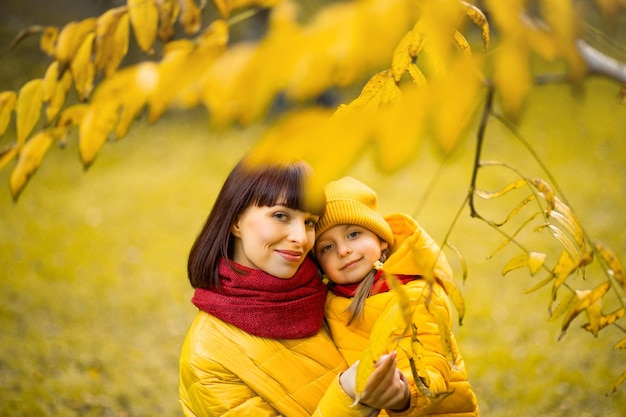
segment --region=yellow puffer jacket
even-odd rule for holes
[[[417,334],[426,351],[423,359],[430,381],[429,390],[435,394],[453,391],[443,399],[431,399],[420,393],[414,381],[408,358],[404,352],[411,352],[411,336],[409,331],[399,336],[400,347],[396,347],[399,368],[409,380],[411,391],[410,407],[402,413],[387,411],[390,416],[410,416],[471,417],[478,416],[477,400],[468,381],[463,359],[458,350],[452,330],[447,334],[451,349],[445,349],[437,318],[441,318],[451,330],[450,303],[444,288],[452,283],[452,270],[436,244],[411,217],[401,214],[396,214],[385,218],[394,232],[394,250],[382,269],[391,274],[421,275],[426,277],[430,270],[435,279],[431,287],[425,278],[407,282],[404,287],[413,300],[429,300],[427,307],[423,302],[419,302],[413,315],[413,322],[417,327]],[[346,310],[352,299],[329,294],[326,305],[326,315],[334,342],[348,363],[359,360],[369,341],[374,322],[387,308],[399,302],[395,292],[391,291],[370,296],[367,300],[360,320],[355,320],[350,326],[346,326],[349,316]],[[447,350],[451,357],[447,358]]]
[[[353,401],[341,388],[338,381],[338,373],[346,368],[346,363],[334,345],[326,329],[312,337],[300,339],[270,339],[254,336],[203,311],[199,311],[191,325],[183,344],[180,361],[179,397],[185,417],[228,416],[276,416],[297,417],[301,416],[348,417],[368,416],[373,412],[371,408],[359,405],[351,407]]]

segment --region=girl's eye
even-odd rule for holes
[[[328,244],[320,247],[320,253],[324,253],[332,249],[333,245],[329,244]]]
[[[358,237],[360,233],[361,232],[356,231],[352,231],[347,234],[348,239],[354,239]]]

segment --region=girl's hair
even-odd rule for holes
[[[193,288],[220,289],[218,269],[221,258],[232,259],[233,251],[231,228],[243,211],[251,205],[271,207],[276,204],[282,204],[289,208],[322,216],[324,209],[324,194],[321,186],[316,187],[312,180],[313,172],[309,164],[302,160],[251,162],[249,158],[243,158],[233,169],[227,178],[200,233],[192,246],[188,260],[188,277]]]
[[[362,315],[366,299],[369,297],[374,283],[375,276],[378,271],[376,269],[372,269],[359,285],[351,302],[348,306],[345,311],[350,314],[346,325],[350,325],[355,319],[360,319]],[[381,256],[379,260],[382,264],[386,261],[389,252],[389,248],[384,248],[381,253]]]

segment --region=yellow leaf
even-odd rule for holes
[[[466,9],[466,14],[474,23],[477,26],[481,29],[481,35],[483,42],[483,48],[486,49],[489,47],[490,41],[490,32],[489,23],[486,17],[482,11],[476,6],[461,0],[462,7],[463,5]]]
[[[611,393],[612,393],[616,392],[617,388],[625,381],[626,381],[626,371],[622,373],[622,374],[612,388]]]
[[[65,102],[73,81],[70,73],[66,71],[59,79],[46,85],[46,80],[48,77],[48,72],[46,73],[46,77],[44,80],[44,97],[49,96],[44,100],[46,103],[46,121],[51,122],[58,113]],[[52,76],[56,76],[59,72],[52,69]],[[59,63],[56,60],[51,66]],[[52,90],[46,92],[46,88],[50,88]]]
[[[438,141],[445,152],[452,150],[474,114],[480,103],[479,89],[482,82],[478,69],[479,61],[469,58],[459,58],[453,62],[446,72],[429,84],[429,94],[432,99],[431,108],[429,113],[432,127]]]
[[[409,52],[409,45],[412,43],[414,35],[413,36],[413,31],[409,31],[402,39],[395,49],[392,56],[391,72],[393,77],[396,82],[399,82],[402,76],[412,62],[413,59]]]
[[[586,310],[603,296],[610,288],[610,282],[606,281],[592,290],[577,290],[576,293],[579,299],[576,305],[571,309],[563,320],[561,333],[559,337],[559,341],[565,334],[567,329],[573,320],[575,318],[581,313]]]
[[[413,81],[415,85],[419,88],[426,86],[427,82],[425,75],[422,72],[415,64],[411,63],[407,68],[407,70]]]
[[[464,56],[469,57],[472,53],[471,48],[467,40],[460,32],[456,31],[453,34],[453,38],[455,43]]]
[[[231,9],[229,4],[229,0],[214,0],[213,2],[218,10],[220,14],[220,16],[224,19],[228,18],[230,15]]]
[[[363,352],[357,367],[355,390],[356,396],[355,403],[358,403],[360,396],[364,389],[368,380],[381,356],[387,352],[390,344],[394,340],[390,340],[392,335],[397,332],[407,328],[404,322],[403,313],[399,304],[394,303],[382,312],[373,325],[368,344],[366,348]]]
[[[160,22],[157,35],[161,42],[166,43],[170,41],[175,35],[174,25],[180,13],[180,8],[178,0],[157,0],[156,2],[159,12],[159,22]]]
[[[578,265],[571,256],[568,251],[563,251],[557,264],[554,268],[552,272],[552,276],[556,278],[553,285],[552,291],[552,295],[551,299],[554,300],[556,299],[558,289],[573,272],[577,269]]]
[[[18,145],[14,144],[0,151],[0,170],[1,170],[12,160],[18,155],[18,149],[19,151]]]
[[[593,244],[596,249],[601,257],[606,263],[608,267],[608,271],[610,275],[614,277],[626,292],[626,274],[622,265],[619,259],[610,248],[598,240],[594,240]]]
[[[547,284],[554,279],[554,277],[551,272],[545,279],[539,282],[530,288],[527,289],[523,291],[524,295],[535,291],[541,288]]]
[[[35,79],[28,82],[20,89],[17,101],[16,113],[17,141],[19,146],[24,144],[41,115],[41,110],[43,102],[43,96],[42,79]]]
[[[139,83],[130,83],[129,89],[120,98],[122,105],[122,109],[115,132],[116,139],[120,139],[126,135],[129,129],[131,124],[143,108],[145,106],[150,89],[146,88],[136,87],[141,84]],[[147,64],[143,63],[137,67],[136,78],[138,81],[144,78],[150,78],[153,71],[153,67],[151,63]]]
[[[523,179],[520,179],[512,183],[507,184],[506,186],[501,189],[497,191],[493,191],[475,190],[474,193],[477,196],[483,199],[489,200],[490,199],[500,197],[513,190],[521,188],[527,184],[527,180]]]
[[[180,10],[179,21],[187,35],[192,35],[197,34],[201,27],[201,10],[196,4],[193,0],[177,0],[180,6]]]
[[[363,115],[364,118],[369,116],[372,127],[372,138],[378,144],[375,158],[383,171],[394,172],[415,159],[418,154],[422,141],[425,122],[423,115],[425,106],[425,101],[422,95],[415,91],[410,91],[383,108],[373,112],[371,116]],[[389,146],[389,143],[394,143],[394,146]]]
[[[5,91],[0,93],[0,136],[2,136],[6,130],[8,126],[11,119],[12,114],[16,106],[17,100],[17,94],[12,91]]]
[[[84,116],[79,128],[79,151],[83,164],[87,167],[92,163],[111,133],[118,119],[119,104],[112,100],[104,100],[92,103]]]
[[[529,263],[530,271],[531,275],[535,275],[535,274],[544,263],[546,258],[546,254],[545,253],[535,252],[531,252],[533,251],[529,252]]]
[[[622,339],[619,342],[615,344],[614,349],[626,349],[626,338]]]
[[[556,203],[556,197],[554,192],[551,186],[545,180],[538,178],[529,178],[528,181],[536,187],[539,191],[541,196],[544,198],[548,205],[547,214],[550,215],[551,211],[555,209]]]
[[[60,73],[63,73],[67,68],[73,59],[76,53],[87,35],[95,31],[97,23],[97,18],[88,18],[78,22],[70,22],[63,27],[60,32],[56,43],[54,55],[56,59],[60,62],[59,67]]]
[[[559,303],[555,309],[551,313],[547,321],[553,321],[562,316],[566,312],[571,310],[578,301],[578,297],[577,297],[575,292],[569,292]]]
[[[64,109],[60,114],[59,119],[57,123],[57,127],[61,127],[76,126],[80,124],[83,119],[89,108],[88,104],[75,104]]]
[[[93,60],[96,72],[104,71],[105,77],[110,76],[119,66],[128,49],[129,19],[128,10],[126,6],[121,6],[116,8],[110,9],[100,16],[97,21],[96,34],[94,41],[94,56]]]
[[[198,37],[197,42],[198,48],[212,53],[218,52],[221,53],[225,51],[229,38],[229,29],[228,22],[221,19],[217,19],[212,22],[207,29],[204,30],[202,34]]]
[[[229,48],[228,51],[218,57],[210,67],[206,69],[205,76],[202,86],[202,101],[211,114],[210,121],[214,126],[224,126],[235,120],[238,107],[234,99],[236,97],[234,92],[237,87],[236,82],[247,63],[251,59],[255,52],[255,46],[244,43],[240,43]]]
[[[576,242],[581,252],[585,251],[585,241],[584,232],[580,224],[570,208],[557,197],[555,195],[554,200],[554,208],[550,211],[549,216],[558,222],[564,230],[566,230],[568,234],[572,236]]]
[[[10,187],[14,199],[16,200],[27,181],[38,167],[39,167],[44,156],[49,147],[53,143],[53,138],[49,132],[44,131],[35,135],[27,142],[22,147],[19,152],[18,162],[11,175],[10,180]]]
[[[582,326],[584,329],[591,332],[596,336],[598,331],[609,325],[614,323],[625,314],[625,308],[623,307],[609,314],[605,315],[601,315],[595,324],[594,324],[590,318],[590,322]]]
[[[508,116],[513,116],[517,115],[521,108],[525,98],[532,85],[532,80],[529,69],[529,55],[527,47],[524,44],[515,42],[509,39],[504,39],[499,47],[498,52],[494,58],[494,82],[502,97],[504,109]]]
[[[64,109],[60,114],[55,129],[55,137],[57,138],[61,145],[65,145],[68,132],[73,127],[79,125],[87,111],[88,106],[85,104],[75,104]]]
[[[409,295],[404,287],[393,274],[388,274],[386,278],[390,284],[390,288],[394,290],[398,298],[398,302],[402,315],[405,324],[408,329],[412,324],[412,317],[415,309],[415,305],[412,305]]]
[[[54,56],[55,47],[55,43],[58,37],[59,31],[57,27],[53,26],[48,26],[44,28],[44,29],[40,38],[40,47],[44,52],[50,56]]]
[[[529,264],[528,254],[524,253],[515,257],[508,261],[503,268],[501,274],[504,275],[513,270],[525,267]]]
[[[412,354],[410,360],[414,381],[421,393],[428,396],[431,391],[427,389],[430,385],[430,378],[424,360],[426,350],[422,343],[419,340],[417,336],[417,329],[413,324],[412,328],[411,341]]]
[[[93,82],[95,75],[95,67],[91,59],[92,48],[95,35],[94,33],[88,34],[79,48],[72,61],[70,66],[76,90],[80,101],[86,101],[89,97],[93,88]]]
[[[46,70],[44,77],[42,81],[42,100],[45,102],[49,102],[53,95],[56,89],[59,78],[59,62],[55,60],[50,64]]]
[[[330,110],[319,108],[311,108],[300,112],[286,115],[270,129],[263,136],[255,145],[252,151],[255,157],[260,159],[269,158],[285,159],[300,158],[306,159],[312,166],[316,173],[315,178],[321,185],[344,175],[352,162],[360,157],[368,140],[362,125],[355,124],[353,118],[336,118],[330,119]],[[334,150],[330,153],[326,150],[330,148]]]
[[[581,326],[590,332],[597,337],[598,332],[601,327],[600,323],[602,315],[602,299],[600,298],[594,302],[585,309],[589,322],[588,324]]]
[[[505,275],[509,272],[513,270],[528,266],[530,271],[531,275],[534,275],[544,263],[546,257],[546,253],[532,252],[528,252],[530,253],[525,253],[511,259],[505,266],[502,271],[502,275]]]
[[[130,22],[133,28],[133,32],[141,50],[150,54],[154,54],[153,46],[156,39],[158,27],[159,11],[154,0],[127,0],[127,5],[130,18]]]

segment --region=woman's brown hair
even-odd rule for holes
[[[322,216],[324,207],[323,188],[316,189],[312,180],[313,173],[309,164],[302,160],[282,161],[275,160],[252,164],[248,158],[243,158],[233,169],[225,181],[202,229],[192,246],[188,260],[188,277],[193,288],[220,289],[218,269],[221,258],[231,260],[233,253],[231,227],[243,211],[251,205],[270,207],[278,203],[290,208]]]

